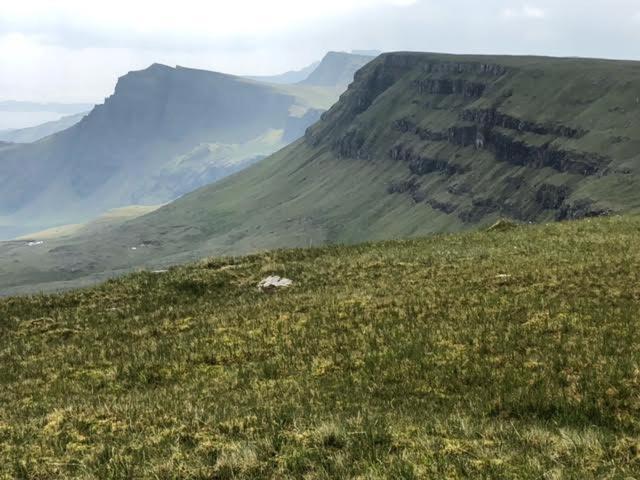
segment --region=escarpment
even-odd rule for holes
[[[98,271],[118,271],[140,265],[162,267],[173,262],[215,255],[235,255],[264,249],[409,237],[487,227],[502,217],[512,222],[548,222],[614,214],[640,213],[640,62],[530,57],[466,56],[400,52],[381,55],[359,70],[340,100],[307,129],[303,138],[243,171],[184,196],[148,215],[124,223],[104,236],[99,247],[82,239],[70,243],[74,270],[93,277]],[[166,140],[164,125],[176,125],[174,132],[194,133],[194,126],[208,127],[217,118],[223,131],[232,117],[248,128],[274,104],[281,105],[281,122],[271,126],[285,132],[302,128],[304,117],[291,119],[291,98],[282,100],[283,89],[268,90],[268,97],[246,94],[257,85],[217,76],[202,84],[193,71],[187,76],[211,98],[215,119],[194,102],[195,118],[182,108],[193,89],[168,88],[165,77],[184,74],[159,67],[126,80],[140,79],[117,94],[131,93],[113,108],[114,127],[129,129],[100,151],[111,152],[116,144],[129,150],[142,128]],[[170,92],[170,102],[153,103],[144,118],[120,115],[133,100],[144,102],[150,89],[142,79],[150,77],[161,92]],[[30,249],[26,268],[42,278],[69,271],[66,256],[52,244],[45,263],[54,269],[40,272],[35,249]],[[216,143],[199,141],[180,162],[230,146],[230,138]],[[213,95],[219,83],[233,82],[235,95]],[[10,268],[0,277],[0,287],[16,283]],[[130,251],[125,245],[139,245],[155,241],[158,246]],[[167,146],[159,142],[151,152],[154,160]],[[21,157],[14,156],[15,165],[30,173]],[[0,146],[1,153],[19,151],[20,146]],[[101,138],[115,131],[102,129],[95,127]],[[30,195],[26,189],[15,188],[15,195]],[[77,188],[93,187],[92,177]],[[295,107],[305,106],[310,99],[300,98]],[[48,163],[48,175],[61,163]],[[100,109],[84,123],[100,118]],[[0,207],[10,204],[11,198],[5,195]],[[309,121],[319,115],[316,111],[308,113]],[[47,141],[28,148],[46,147]],[[231,115],[238,108],[245,116]],[[218,100],[227,106],[222,112]]]
[[[593,175],[604,170],[611,160],[599,155],[565,150],[554,147],[549,140],[541,145],[531,145],[517,138],[502,130],[480,125],[455,125],[442,132],[435,132],[419,127],[409,128],[410,121],[406,119],[394,122],[393,127],[404,133],[412,132],[424,141],[439,142],[448,142],[455,146],[464,147],[473,146],[477,149],[486,149],[492,151],[496,159],[505,162],[535,168],[552,168],[560,172],[568,172],[586,175]],[[576,130],[561,126],[558,131],[565,131],[568,135],[572,135]],[[566,138],[574,138],[573,135]]]
[[[634,80],[619,83],[614,79],[602,80],[607,64],[584,60],[590,70],[583,75],[575,60],[507,57],[464,57],[430,54],[399,53],[384,55],[361,70],[338,104],[323,115],[322,121],[308,130],[305,137],[307,144],[316,147],[325,146],[338,158],[371,162],[393,162],[397,167],[384,194],[402,196],[444,215],[454,216],[463,224],[475,224],[501,215],[522,221],[561,220],[611,214],[619,209],[612,207],[615,190],[607,191],[605,186],[621,183],[621,175],[633,175],[640,160],[640,126],[635,118],[622,122],[619,117],[625,109],[610,106],[603,115],[603,104],[617,101],[632,83],[640,96],[640,77],[634,68]],[[640,114],[640,105],[636,102],[630,106]]]

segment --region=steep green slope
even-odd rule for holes
[[[640,220],[636,217],[612,217],[464,234],[434,236],[421,240],[274,252],[242,258],[205,261],[158,274],[140,273],[88,290],[63,295],[0,299],[0,477],[15,478],[482,478],[634,478],[639,476],[640,406],[638,399],[640,359]],[[295,282],[289,290],[259,293],[256,284],[268,274],[284,275]]]
[[[29,227],[83,221],[110,208],[132,204],[154,204],[166,202],[234,171],[259,157],[273,153],[301,135],[337,97],[338,93],[331,89],[289,86],[273,86],[213,72],[153,65],[147,69],[130,73],[119,79],[114,94],[92,110],[83,120],[69,129],[30,145],[18,145],[0,150],[0,216],[29,231]],[[216,155],[202,155],[196,168],[177,169],[183,156],[187,156],[195,149],[206,150],[211,144],[232,150],[252,149],[250,156],[237,159],[232,168],[225,168],[225,159],[220,160]]]
[[[364,67],[338,103],[300,140],[248,170],[186,196],[153,213],[107,232],[98,239],[71,238],[27,259],[0,246],[0,292],[27,283],[32,288],[54,288],[49,282],[123,271],[139,266],[156,267],[210,255],[243,253],[281,246],[300,246],[404,237],[477,228],[504,216],[522,222],[541,222],[640,210],[640,62],[519,57],[464,56],[409,53],[384,54]],[[132,255],[129,247],[141,244],[154,245]]]

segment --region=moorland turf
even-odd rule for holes
[[[486,478],[631,478],[640,474],[640,217],[614,217],[577,222],[496,229],[490,231],[342,247],[277,251],[246,257],[207,260],[158,274],[143,272],[107,282],[99,287],[52,296],[15,297],[0,300],[0,478]],[[293,279],[293,287],[272,293],[258,292],[256,284],[270,273]]]

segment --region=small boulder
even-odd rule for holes
[[[258,287],[259,291],[271,291],[280,288],[285,288],[290,287],[293,283],[293,281],[289,279],[276,276],[269,276],[259,282]]]

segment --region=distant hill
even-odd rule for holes
[[[490,225],[501,217],[524,223],[574,219],[640,211],[640,62],[526,57],[473,56],[409,53],[384,54],[362,68],[345,94],[302,139],[239,174],[193,192],[156,211],[101,234],[99,249],[92,238],[73,238],[52,246],[66,246],[64,250],[30,256],[29,265],[11,264],[10,256],[0,258],[0,285],[18,284],[62,270],[69,279],[110,271],[123,271],[139,265],[168,265],[212,255],[247,253],[267,248],[355,242],[467,230]],[[153,243],[153,247],[122,256],[124,246]]]
[[[27,129],[33,127],[38,127],[46,123],[55,122],[62,119],[63,117],[87,112],[93,108],[93,104],[81,103],[49,103],[10,100],[0,101],[0,135],[4,136],[10,131]],[[34,135],[27,133],[29,139],[33,138]]]
[[[60,120],[48,122],[37,126],[26,128],[0,131],[0,141],[19,143],[31,143],[68,128],[74,125],[84,118],[88,112],[80,113],[63,117]]]
[[[303,85],[310,85],[328,87],[345,87],[352,82],[355,72],[368,63],[373,60],[374,56],[362,55],[356,55],[344,52],[329,52],[323,59],[314,71],[305,79],[299,83]]]
[[[268,83],[283,84],[293,84],[298,83],[304,80],[317,68],[321,61],[317,61],[299,70],[289,71],[278,75],[266,76],[254,76],[246,77],[254,80]]]
[[[379,50],[353,50],[350,52],[354,55],[356,55],[367,56],[376,57],[382,54],[383,52]]]
[[[29,145],[14,145],[0,149],[0,221],[20,227],[27,233],[32,225],[39,230],[60,224],[82,222],[111,208],[135,204],[155,204],[164,203],[205,184],[229,174],[279,149],[302,135],[336,99],[339,91],[303,86],[274,86],[219,73],[178,67],[174,68],[156,64],[144,70],[127,74],[118,80],[114,94],[71,128]]]
[[[247,77],[255,80],[279,84],[298,84],[333,88],[344,89],[353,81],[353,77],[356,71],[375,57],[381,53],[373,50],[353,51],[352,53],[342,52],[328,52],[323,59],[297,71],[291,71],[280,75],[270,76],[261,76]]]
[[[89,111],[93,106],[93,104],[85,103],[36,102],[28,101],[5,100],[0,102],[0,111],[17,112],[51,112],[70,115]]]

